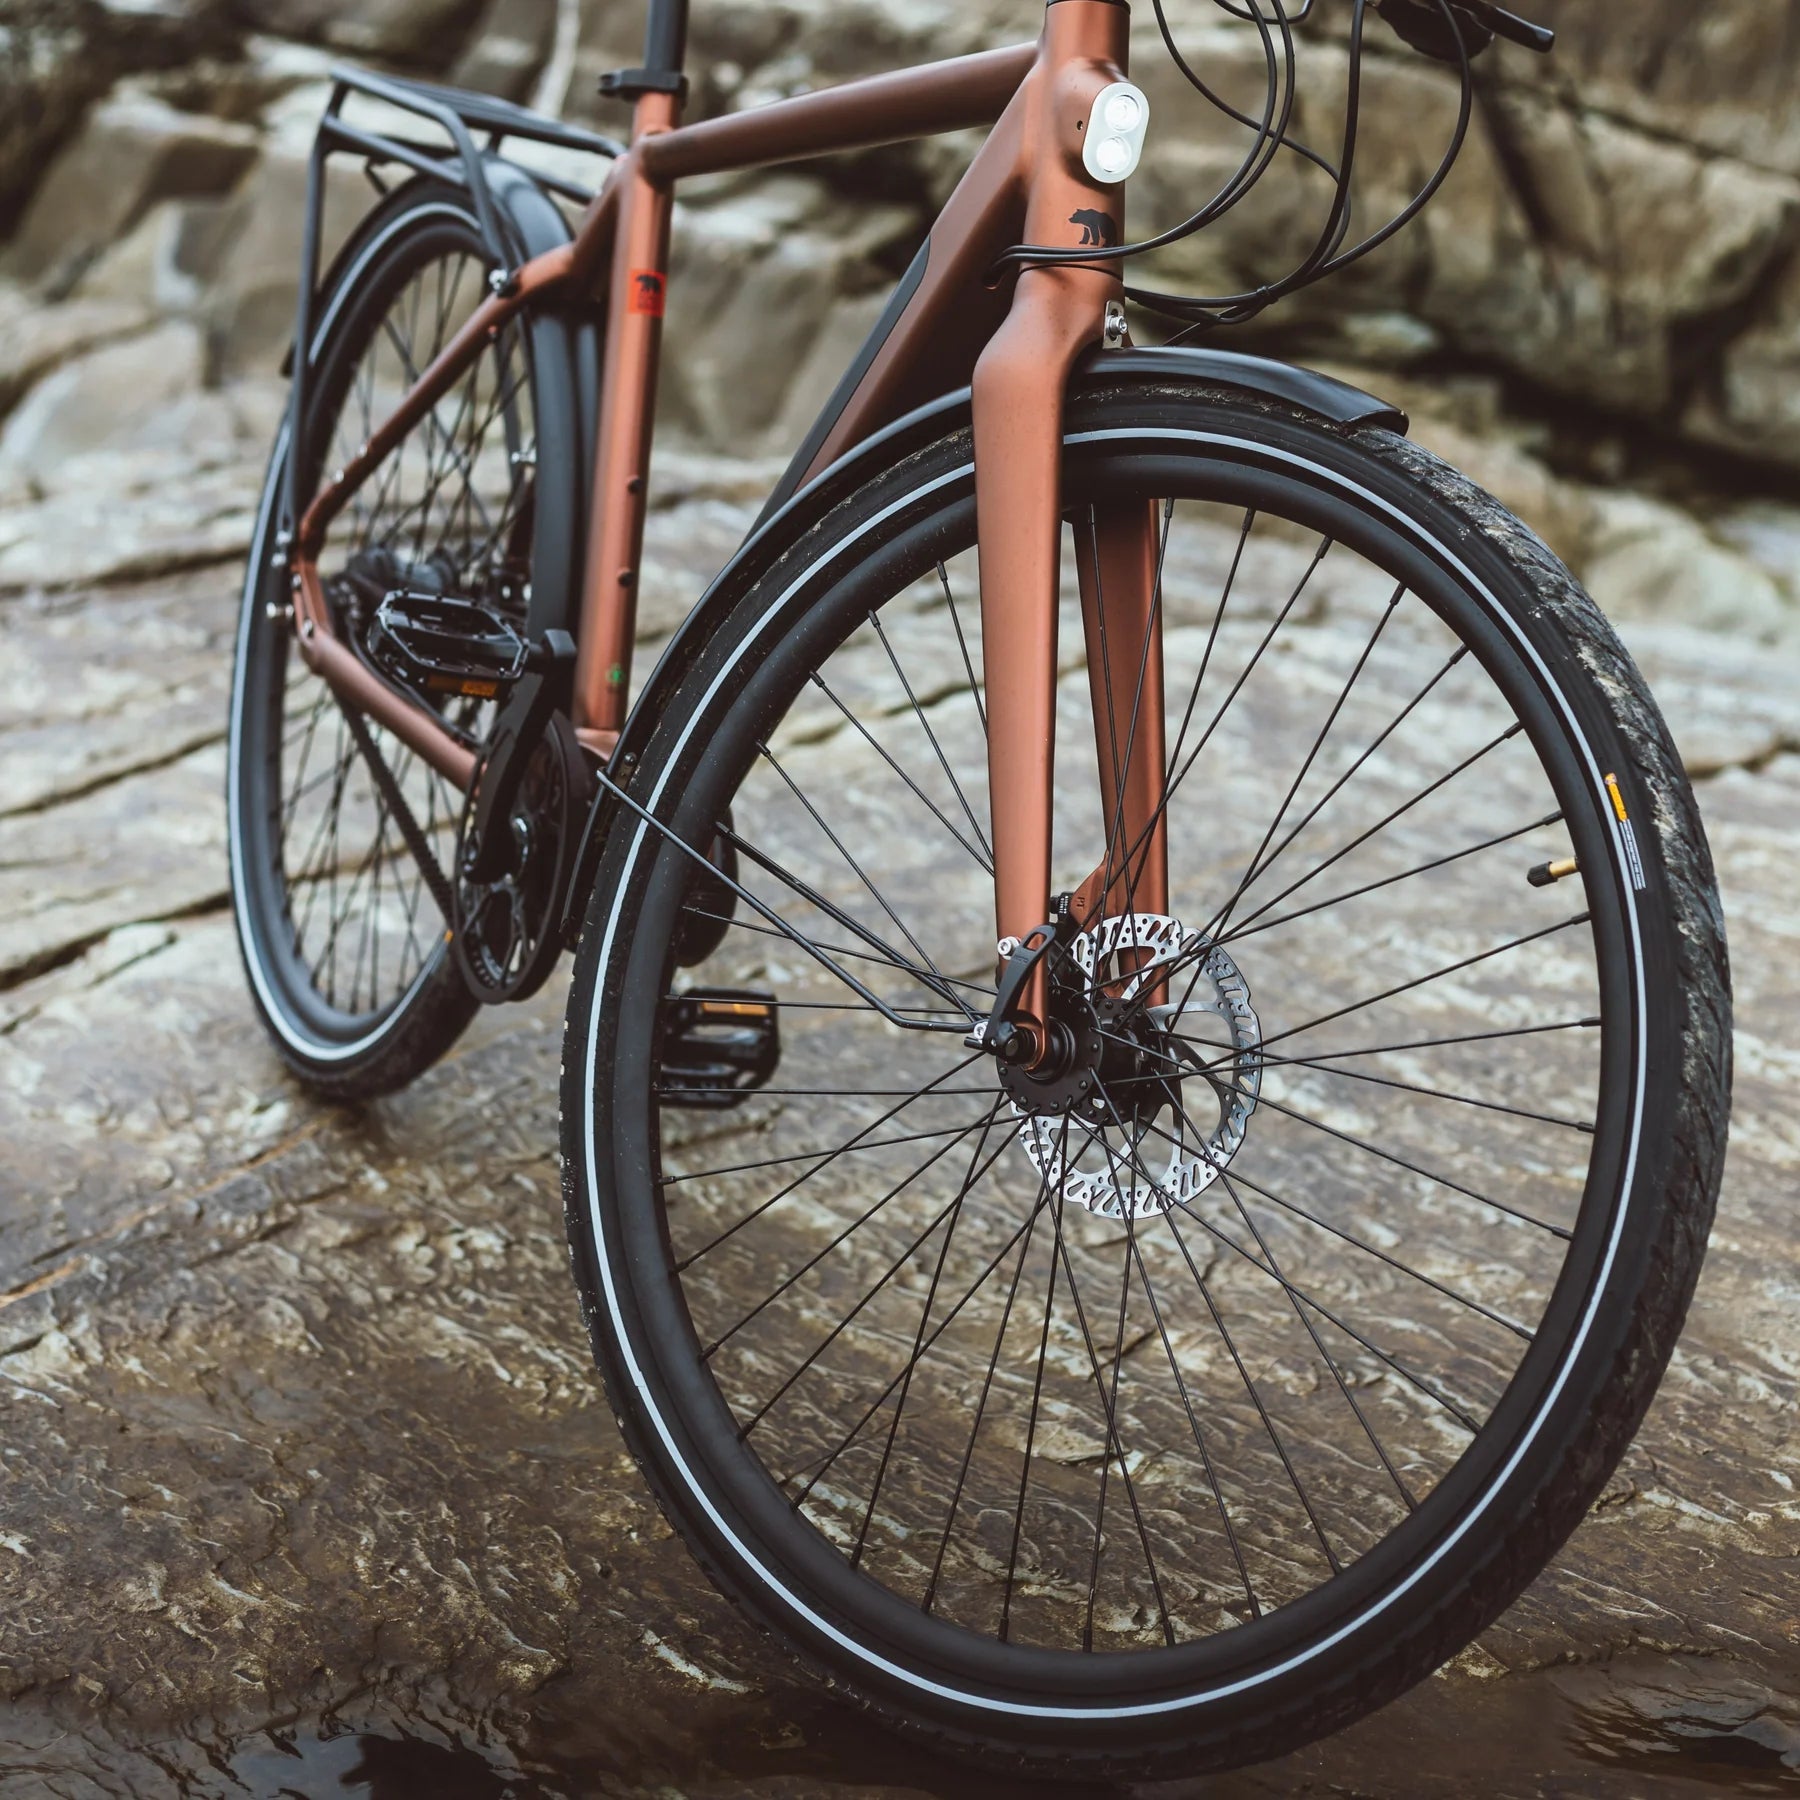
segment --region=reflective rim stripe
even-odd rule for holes
[[[241,847],[241,805],[239,793],[240,733],[250,634],[257,593],[264,570],[266,534],[280,484],[291,423],[285,416],[276,440],[260,504],[241,601],[231,706],[227,777],[229,853],[234,897],[247,892]],[[241,908],[234,907],[239,943],[262,1009],[284,1041],[304,1056],[321,1063],[341,1063],[367,1052],[398,1026],[414,996],[441,963],[444,950],[439,945],[408,989],[394,1000],[369,1032],[348,1044],[322,1040],[302,1032],[281,1001]],[[400,232],[433,215],[474,223],[467,213],[440,200],[406,210],[366,246],[338,284],[314,337],[313,361],[369,261]]]
[[[1646,1051],[1641,1030],[1637,1035],[1633,1104],[1619,1190],[1622,1199],[1593,1283],[1589,1302],[1538,1413],[1487,1491],[1446,1539],[1410,1574],[1327,1637],[1266,1670],[1175,1699],[1114,1706],[1049,1705],[1012,1701],[945,1685],[905,1668],[846,1634],[787,1588],[740,1539],[693,1478],[647,1383],[621,1318],[598,1201],[597,1155],[592,1100],[583,1107],[583,1143],[589,1214],[613,1340],[628,1367],[640,1404],[686,1488],[745,1567],[815,1634],[833,1642],[856,1661],[904,1685],[975,1711],[1074,1722],[1165,1716],[1224,1701],[1292,1673],[1376,1620],[1423,1578],[1481,1522],[1496,1493],[1511,1479],[1559,1399],[1596,1319],[1618,1249],[1635,1176],[1642,1122]],[[1561,690],[1536,650],[1488,589],[1453,553],[1426,535],[1396,507],[1357,484],[1300,456],[1227,434],[1160,428],[1070,433],[1064,443],[1187,441],[1289,464],[1359,499],[1437,555],[1484,604],[1544,681],[1586,763],[1596,798],[1610,807],[1601,770]],[[973,472],[966,462],[887,507],[824,552],[770,604],[692,709],[645,809],[654,813],[674,763],[728,675],[790,599],[832,560],[906,506]],[[589,1096],[595,1088],[605,969],[612,954],[624,893],[650,828],[640,820],[615,895],[600,948],[583,1069]],[[1646,977],[1635,893],[1626,885],[1623,898],[1639,1019],[1646,1005]]]

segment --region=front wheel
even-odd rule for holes
[[[1097,733],[1128,766],[1142,708],[1163,707],[1169,852],[1163,1003],[1129,973],[1145,942],[1128,911],[1083,933],[1093,1040],[1078,1093],[1032,1093],[962,1039],[993,1003],[992,864],[969,433],[897,459],[767,570],[718,628],[646,750],[604,856],[579,955],[564,1058],[564,1183],[578,1278],[609,1394],[662,1507],[719,1582],[804,1661],[892,1723],[1045,1778],[1218,1768],[1286,1751],[1376,1708],[1466,1644],[1533,1579],[1592,1502],[1645,1412],[1691,1296],[1719,1179],[1727,1101],[1729,994],[1718,903],[1692,796],[1640,676],[1568,572],[1488,497],[1406,441],[1208,393],[1097,381],[1071,402],[1064,510],[1154,506],[1166,691],[1094,719],[1072,568],[1064,584],[1054,852],[1060,887],[1132,860],[1098,780]],[[780,1064],[726,1093],[695,1074],[693,1021],[724,994],[778,1025]],[[722,891],[694,852],[727,836],[739,891]],[[700,967],[681,966],[698,914],[719,934]]]

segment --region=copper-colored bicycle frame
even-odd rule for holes
[[[1121,0],[1050,0],[1040,42],[868,79],[684,127],[676,94],[650,91],[637,98],[631,139],[569,244],[529,261],[477,309],[354,458],[324,484],[298,523],[290,555],[301,656],[339,693],[462,787],[474,779],[476,759],[430,712],[379,680],[334,633],[317,566],[331,526],[353,495],[515,314],[547,299],[586,295],[605,310],[605,352],[573,702],[575,726],[591,749],[606,755],[625,723],[675,182],[684,176],[748,168],[990,123],[995,127],[931,231],[923,277],[802,475],[806,480],[910,407],[971,381],[997,931],[1020,938],[1047,918],[1050,898],[1062,423],[1066,381],[1078,357],[1102,339],[1108,303],[1123,295],[1118,262],[1025,267],[1008,290],[985,282],[999,252],[1018,242],[1062,248],[1092,241],[1096,214],[1123,240],[1123,188],[1097,183],[1082,165],[1083,136],[1094,96],[1126,75],[1128,10]],[[1153,604],[1156,522],[1142,504],[1102,513],[1075,532],[1103,794],[1109,797],[1109,843],[1134,846],[1128,866],[1097,869],[1077,894],[1079,917],[1123,909],[1166,910],[1166,849],[1159,811],[1164,765],[1160,628]],[[1045,1017],[1042,973],[1018,1021],[1030,1032]]]

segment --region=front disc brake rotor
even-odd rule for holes
[[[1073,939],[1065,977],[1079,984],[1082,1009],[1099,1021],[1102,1049],[1092,1098],[1070,1113],[1030,1111],[1015,1097],[1020,1142],[1047,1185],[1097,1215],[1113,1218],[1154,1216],[1193,1198],[1214,1182],[1243,1146],[1261,1087],[1261,1033],[1247,982],[1226,950],[1186,931],[1177,919],[1160,915],[1125,915],[1102,920]],[[1178,957],[1183,967],[1170,978],[1172,987],[1188,989],[1171,1003],[1151,1010],[1133,1004]],[[1220,1020],[1229,1043],[1180,1046],[1183,1030],[1210,1015]],[[1204,1084],[1209,1100],[1216,1096],[1217,1122],[1211,1123],[1181,1096],[1184,1075],[1190,1095]]]

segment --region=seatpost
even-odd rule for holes
[[[650,0],[646,28],[644,67],[649,72],[679,76],[684,72],[689,0]]]

